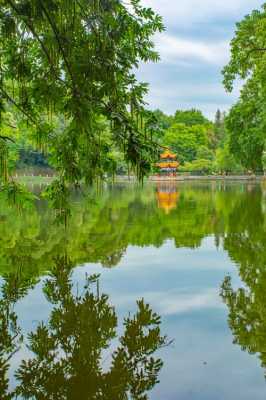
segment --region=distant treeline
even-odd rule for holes
[[[184,110],[177,110],[174,115],[168,115],[159,110],[148,111],[149,117],[153,125],[153,136],[152,140],[160,144],[162,148],[166,147],[171,149],[176,154],[180,164],[179,173],[208,174],[235,174],[251,172],[262,172],[262,168],[258,165],[256,170],[248,165],[243,165],[235,155],[231,148],[231,143],[230,122],[226,114],[218,109],[215,116],[215,121],[213,122],[206,118],[201,111],[196,109]],[[24,136],[23,140],[19,139],[10,145],[10,153],[14,155],[11,158],[12,169],[18,172],[22,170],[52,170],[54,164],[53,155],[35,147],[30,140],[26,141]],[[106,151],[103,155],[106,164],[105,169],[111,174],[124,175],[130,172],[128,165],[121,150],[120,150],[110,142],[110,146],[106,147]],[[109,129],[107,124],[102,124],[103,134],[108,140]],[[153,167],[152,173],[157,173],[156,167]],[[153,157],[155,164],[159,155]]]
[[[226,127],[226,114],[218,109],[216,113],[214,122],[207,119],[200,110],[193,109],[189,110],[177,110],[175,114],[170,116],[165,114],[159,110],[153,111],[158,122],[157,139],[162,146],[168,147],[177,154],[178,159],[181,165],[178,170],[181,172],[188,172],[196,174],[227,173],[225,174],[246,172],[246,168],[243,167],[231,152],[229,142],[230,136]]]

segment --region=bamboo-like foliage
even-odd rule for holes
[[[98,121],[103,117],[110,128],[112,142],[124,152],[126,160],[135,170],[140,180],[148,171],[156,146],[151,137],[144,134],[145,129],[144,104],[143,97],[147,90],[147,85],[137,82],[133,69],[138,67],[140,61],[158,61],[158,56],[150,39],[156,31],[163,31],[162,19],[150,9],[142,7],[139,0],[132,0],[126,3],[118,0],[0,0],[0,114],[11,106],[33,129],[36,146],[53,153],[61,181],[76,183],[83,179],[90,184],[103,175],[105,167],[104,158],[101,154],[105,144],[100,138],[101,128]],[[53,122],[55,117],[64,121],[63,128],[57,130]],[[1,150],[1,166],[5,157]],[[5,176],[5,168],[1,167],[1,175]]]

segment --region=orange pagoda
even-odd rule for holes
[[[172,176],[176,176],[176,173],[179,166],[179,162],[177,160],[177,156],[169,150],[167,148],[160,156],[160,161],[156,165],[160,170],[160,175],[171,177]]]

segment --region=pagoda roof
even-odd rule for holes
[[[161,159],[176,159],[177,157],[176,155],[169,150],[165,150],[160,156]]]
[[[161,161],[156,164],[157,167],[162,168],[178,168],[179,166],[179,162],[177,161]]]

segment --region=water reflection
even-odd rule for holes
[[[101,196],[91,195],[88,200],[73,199],[72,216],[67,229],[54,223],[54,215],[44,202],[40,201],[35,209],[24,211],[20,214],[0,200],[0,274],[12,271],[14,267],[19,266],[26,269],[28,274],[32,274],[36,276],[43,274],[52,263],[54,258],[61,255],[64,247],[75,264],[81,264],[87,262],[99,262],[104,266],[117,266],[129,245],[161,247],[167,239],[173,239],[176,247],[184,247],[195,248],[199,247],[206,236],[214,235],[218,246],[229,235],[238,233],[244,235],[247,226],[256,230],[264,219],[262,192],[258,186],[252,186],[248,191],[244,184],[236,187],[225,186],[221,185],[211,188],[207,186],[187,186],[160,188],[149,186],[142,188],[118,186],[105,191]],[[160,200],[162,195],[167,197],[167,213],[165,213],[164,202]],[[233,258],[236,247],[227,249]]]
[[[12,392],[9,388],[8,375],[9,365],[14,355],[21,347],[23,339],[15,310],[15,306],[18,300],[25,296],[32,284],[20,271],[15,275],[6,276],[2,289],[2,298],[0,305],[0,400],[10,400],[14,398],[49,399],[87,399],[148,399],[148,393],[158,381],[158,375],[162,367],[162,360],[154,357],[154,353],[161,347],[166,345],[166,338],[160,334],[160,318],[143,300],[137,301],[137,313],[124,319],[124,331],[118,340],[116,336],[117,320],[115,309],[110,305],[108,296],[99,292],[99,276],[88,276],[83,287],[77,291],[71,279],[72,264],[65,255],[55,260],[50,276],[44,283],[43,291],[52,308],[48,323],[40,322],[35,330],[31,332],[27,340],[31,355],[29,359],[22,359],[15,373],[17,384]],[[117,344],[115,351],[109,349],[111,343],[116,337]],[[103,363],[108,359],[108,365]]]
[[[158,182],[157,185],[157,191],[156,189],[158,203],[158,207],[164,210],[166,214],[169,214],[171,210],[175,209],[176,208],[179,197],[179,191],[178,193],[176,182],[166,181],[164,182]]]
[[[234,343],[240,345],[243,350],[247,351],[251,354],[258,354],[266,374],[266,299],[265,295],[266,291],[266,244],[265,193],[264,191],[262,198],[258,195],[254,202],[249,196],[246,201],[238,204],[238,208],[235,217],[231,219],[234,223],[235,228],[234,232],[229,232],[225,240],[224,245],[230,255],[238,265],[240,277],[244,285],[240,288],[235,288],[232,283],[231,277],[227,276],[223,282],[221,294],[224,301],[228,308],[229,313],[228,322],[234,337]]]
[[[247,351],[251,354],[258,354],[261,361],[261,366],[264,368],[266,377],[266,315],[265,294],[266,286],[265,275],[263,278],[264,281],[260,282],[258,287],[254,282],[253,287],[246,289],[242,288],[234,290],[232,286],[230,277],[227,277],[223,283],[222,288],[222,296],[228,307],[229,313],[228,322],[234,336],[234,343],[240,345],[243,350]]]
[[[167,183],[158,186],[148,185],[143,188],[122,185],[110,188],[98,196],[92,192],[86,200],[73,196],[72,215],[67,228],[54,224],[54,215],[43,201],[37,202],[36,208],[19,213],[0,200],[0,276],[5,277],[0,305],[0,398],[9,399],[17,395],[27,398],[75,399],[74,394],[77,389],[81,398],[126,398],[127,395],[140,400],[156,383],[162,360],[152,361],[151,353],[161,347],[165,339],[161,337],[157,318],[139,302],[137,315],[125,321],[125,331],[117,348],[108,359],[106,370],[102,365],[103,355],[116,334],[117,317],[107,298],[97,292],[97,278],[94,283],[88,279],[83,290],[74,295],[71,277],[73,267],[90,263],[99,263],[103,266],[123,268],[121,260],[132,246],[148,249],[152,246],[162,250],[159,278],[164,307],[172,292],[166,296],[162,281],[173,278],[165,276],[165,257],[170,252],[169,239],[175,249],[187,248],[184,254],[196,254],[192,264],[194,269],[189,278],[189,283],[192,287],[193,279],[208,281],[211,269],[216,269],[217,253],[211,259],[208,252],[204,263],[208,263],[209,270],[201,274],[197,251],[206,245],[205,237],[214,241],[216,246],[229,256],[233,264],[238,266],[239,275],[246,288],[237,289],[228,276],[222,287],[222,297],[229,309],[229,324],[236,343],[249,352],[259,354],[262,366],[266,369],[266,314],[265,309],[266,271],[266,189],[259,185],[198,184],[188,185]],[[18,385],[16,391],[10,394],[6,377],[10,362],[21,345],[23,338],[16,313],[16,306],[41,277],[47,273],[51,275],[43,287],[46,298],[53,307],[48,324],[40,324],[32,333],[29,342],[31,357],[20,364],[16,375]],[[150,269],[155,261],[151,249],[148,253]],[[172,308],[180,310],[180,292]],[[154,290],[150,280],[145,287],[146,292]],[[149,340],[146,321],[153,333]],[[215,293],[219,290],[217,285],[211,293]],[[183,258],[182,262],[186,265],[188,258]],[[191,292],[187,296],[191,303]],[[179,275],[175,285],[181,280]],[[136,281],[139,286],[138,275]]]

